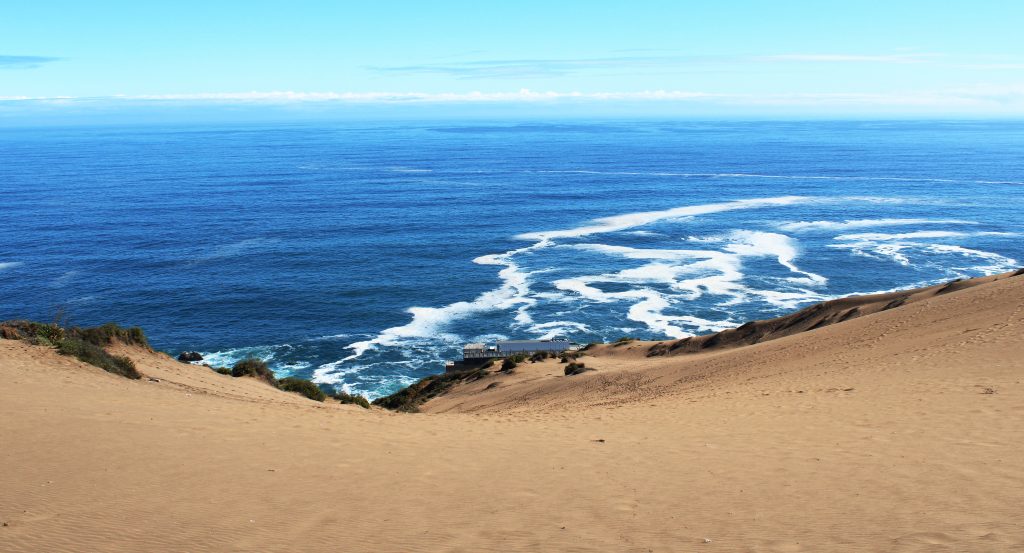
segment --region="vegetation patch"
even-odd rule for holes
[[[339,390],[329,395],[343,404],[352,404],[357,405],[366,409],[370,409],[370,403],[363,395],[352,395],[340,390]]]
[[[651,357],[657,356],[666,355],[669,350],[669,346],[663,342],[658,343],[653,345],[648,349],[646,356]]]
[[[472,382],[490,374],[487,370],[481,368],[471,370],[455,372],[429,376],[393,394],[373,400],[373,404],[392,410],[404,412],[418,412],[420,406],[428,400],[443,394],[450,390],[456,384],[462,382]]]
[[[582,350],[578,351],[567,351],[562,353],[559,357],[559,363],[567,363],[577,359],[583,355]]]
[[[589,371],[593,371],[594,369],[586,367],[584,363],[572,362],[565,366],[564,372],[565,376],[570,376],[577,375]]]
[[[139,327],[124,328],[114,323],[107,323],[98,327],[82,328],[75,327],[70,330],[70,335],[77,337],[84,341],[101,347],[113,344],[115,341],[130,345],[139,346],[147,349],[151,349],[143,330]]]
[[[66,338],[56,343],[57,351],[64,355],[72,356],[83,362],[93,365],[115,374],[133,379],[138,379],[142,376],[136,368],[133,361],[127,357],[111,355],[100,346],[75,338]]]
[[[327,398],[327,394],[316,384],[308,380],[295,377],[288,377],[278,381],[278,386],[281,390],[300,394],[312,400],[322,402]]]
[[[529,357],[529,361],[533,363],[544,361],[546,359],[555,357],[556,355],[554,352],[542,351],[533,354]]]
[[[252,377],[263,380],[277,388],[277,382],[273,373],[265,362],[257,358],[251,357],[239,361],[232,367],[231,374],[234,377]]]
[[[6,339],[20,339],[36,345],[56,348],[58,353],[74,357],[81,361],[101,368],[108,372],[133,379],[140,379],[141,375],[130,358],[109,354],[103,347],[112,343],[113,338],[121,339],[122,335],[126,336],[125,343],[149,346],[140,328],[124,329],[112,323],[99,327],[66,329],[56,324],[41,323],[32,321],[18,320],[0,323],[0,336]]]

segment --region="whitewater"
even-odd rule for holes
[[[144,327],[154,346],[170,353],[198,350],[212,366],[228,366],[249,355],[265,359],[279,376],[294,375],[375,398],[443,369],[444,360],[459,358],[463,343],[510,338],[566,338],[584,343],[622,338],[666,339],[706,333],[773,316],[828,298],[900,288],[1015,269],[1024,259],[1020,220],[1024,207],[1024,122],[908,122],[516,121],[508,120],[48,128],[0,131],[0,224],[0,319],[64,320],[82,326],[113,322]]]

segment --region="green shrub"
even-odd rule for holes
[[[614,341],[614,345],[620,345],[628,343],[637,340],[637,338],[628,336],[623,336]]]
[[[53,347],[57,345],[43,335],[37,335],[28,341],[35,345],[47,347]]]
[[[132,360],[126,357],[110,355],[100,346],[74,338],[67,338],[56,343],[58,353],[75,357],[82,361],[101,368],[109,372],[133,379],[138,379],[142,376],[137,370]]]
[[[66,335],[64,329],[54,324],[36,323],[34,322],[30,324],[29,336],[35,336],[35,341],[41,345],[55,345],[64,340]]]
[[[500,370],[503,372],[509,373],[513,371],[519,364],[512,358],[506,358],[503,362]]]
[[[107,323],[98,327],[86,328],[71,328],[71,334],[86,342],[100,346],[110,345],[116,340],[128,345],[136,345],[150,349],[148,341],[143,331],[140,327],[136,327],[124,328],[114,323]]]
[[[277,386],[276,378],[265,362],[257,358],[251,357],[238,361],[232,368],[231,373],[233,377],[245,377],[245,376],[257,378],[263,380],[272,385]]]
[[[320,387],[311,381],[295,377],[288,377],[278,381],[278,385],[280,389],[289,392],[297,393],[306,397],[311,400],[323,402],[327,396]]]
[[[351,404],[358,405],[366,409],[369,409],[370,405],[369,401],[362,395],[351,395],[341,390],[338,390],[329,396],[344,404]]]
[[[225,375],[232,375],[232,369],[225,367],[216,367],[218,368],[213,368],[214,371],[220,374]]]

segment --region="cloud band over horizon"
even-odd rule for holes
[[[931,91],[913,91],[889,93],[800,93],[750,94],[671,90],[632,91],[626,92],[535,91],[525,88],[511,92],[446,92],[438,93],[404,92],[304,92],[288,91],[120,95],[83,97],[65,96],[43,97],[21,96],[0,96],[0,103],[12,106],[36,103],[57,106],[79,106],[93,104],[149,104],[153,105],[182,104],[220,105],[231,104],[260,105],[337,104],[393,104],[566,103],[644,103],[649,102],[729,105],[733,106],[844,107],[854,106],[940,108],[998,108],[1024,114],[1024,85],[1004,87],[970,87]]]

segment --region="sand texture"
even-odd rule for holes
[[[147,377],[130,381],[22,341],[0,341],[0,552],[529,551],[1024,551],[1024,277],[1006,274],[944,289],[935,286],[886,309],[893,299],[843,300],[783,329],[762,321],[757,340],[719,339],[719,346],[698,347],[638,342],[594,348],[579,360],[595,371],[567,377],[557,360],[522,364],[514,371],[459,385],[410,414],[311,401],[248,378],[231,378],[154,353],[119,345]]]

